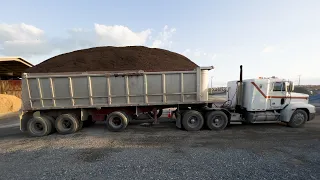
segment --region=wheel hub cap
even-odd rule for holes
[[[297,124],[299,124],[303,122],[304,120],[304,115],[300,113],[298,114],[296,114],[294,118],[294,122]]]
[[[213,116],[213,121],[212,122],[213,126],[218,127],[222,126],[223,124],[223,120],[220,118],[223,118],[219,116],[215,116],[214,118]]]
[[[190,121],[193,125],[196,121],[195,119],[191,119]]]

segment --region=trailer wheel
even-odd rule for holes
[[[34,117],[29,120],[27,124],[27,128],[28,132],[31,136],[35,136],[39,137],[41,136],[45,136],[49,135],[52,131],[52,125],[50,121],[50,120],[45,117],[41,116],[37,117]]]
[[[303,126],[304,124],[307,120],[308,116],[306,112],[306,111],[299,109],[297,109],[292,115],[290,120],[288,124],[290,127],[297,128]]]
[[[116,111],[117,112],[112,112],[112,113],[108,115],[106,122],[108,130],[115,132],[124,130],[127,126],[129,121],[128,117],[124,112]]]
[[[207,126],[212,130],[221,130],[225,129],[225,128],[228,124],[229,120],[226,114],[222,111],[213,111],[209,113],[208,113],[206,121]]]
[[[55,122],[55,126],[58,133],[63,134],[69,134],[74,133],[81,129],[81,123],[78,119],[76,115],[72,114],[63,114],[59,116],[58,116]]]
[[[189,110],[185,112],[184,111],[182,118],[182,124],[185,130],[186,129],[188,131],[196,131],[200,130],[203,126],[204,122],[204,119],[201,113],[197,111],[193,110]]]
[[[42,115],[40,116],[44,117],[50,121],[51,123],[52,128],[51,133],[54,133],[56,130],[54,126],[55,126],[54,122],[55,124],[55,120],[52,116],[46,115]]]

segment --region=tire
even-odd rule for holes
[[[157,114],[157,118],[160,118],[163,112],[162,108],[161,110],[160,108],[159,111]],[[154,117],[154,113],[151,111],[147,113],[152,117]]]
[[[51,122],[52,129],[50,134],[55,132],[56,131],[55,126],[54,122],[55,124],[55,120],[52,116],[46,115],[41,115],[41,116],[46,118],[47,119]]]
[[[63,114],[59,116],[58,116],[55,122],[55,127],[58,133],[63,134],[71,134],[76,132],[81,129],[81,123],[77,117],[76,115],[72,114]]]
[[[125,114],[128,120],[128,124],[132,121],[133,117],[128,114],[124,112],[123,111],[124,116]]]
[[[204,121],[206,122],[207,118],[210,113],[210,111],[206,112],[203,113]],[[208,129],[210,128],[206,125],[208,124],[206,123],[204,123],[203,128]]]
[[[208,113],[207,117],[206,122],[207,127],[212,130],[221,130],[225,129],[228,124],[229,120],[226,114],[222,111],[213,111],[209,113]]]
[[[27,124],[27,129],[29,134],[32,136],[38,137],[45,136],[49,135],[52,131],[52,125],[49,119],[45,118],[47,117],[39,116],[41,117],[34,117],[29,120]]]
[[[299,109],[297,109],[292,115],[290,120],[288,124],[290,127],[297,128],[303,126],[307,120],[308,116],[307,112],[303,110]]]
[[[117,132],[122,131],[127,127],[129,121],[128,117],[125,112],[115,111],[117,112],[112,112],[112,113],[108,115],[106,122],[108,130],[113,132]]]
[[[182,118],[182,124],[185,130],[190,131],[196,131],[200,130],[203,126],[204,122],[204,119],[201,113],[197,111],[193,110],[189,110],[185,112],[184,111]]]

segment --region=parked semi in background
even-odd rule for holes
[[[285,122],[292,127],[300,127],[306,122],[313,119],[315,115],[315,107],[307,103],[309,96],[305,94],[293,93],[293,83],[289,81],[273,78],[252,79],[242,80],[242,66],[240,67],[240,80],[228,82],[227,101],[220,107],[216,107],[208,99],[208,71],[214,67],[204,67],[198,68],[193,71],[145,72],[141,71],[133,72],[103,72],[53,73],[24,73],[22,79],[22,89],[23,111],[20,122],[20,131],[27,131],[34,136],[44,136],[56,131],[62,134],[68,134],[76,132],[81,129],[84,123],[89,124],[95,121],[106,121],[107,126],[110,131],[121,131],[125,129],[129,122],[142,113],[149,113],[157,122],[158,114],[165,108],[175,108],[176,126],[189,131],[198,131],[206,124],[211,130],[223,130],[231,122],[236,121],[246,123],[252,123],[264,121],[280,121]]]

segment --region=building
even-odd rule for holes
[[[21,96],[21,76],[24,71],[28,68],[32,67],[33,65],[22,58],[18,57],[0,57],[0,94],[5,94],[14,95],[20,98]]]

